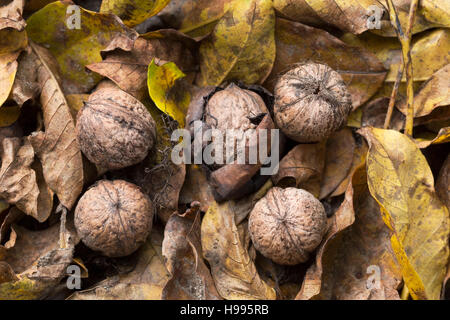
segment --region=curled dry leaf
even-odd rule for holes
[[[380,61],[371,53],[365,49],[358,47],[353,47],[346,44],[325,31],[287,20],[281,18],[277,18],[275,31],[276,47],[276,57],[272,71],[264,85],[270,90],[273,89],[276,81],[280,74],[288,70],[292,65],[309,61],[326,64],[339,73],[348,87],[348,90],[351,96],[354,109],[367,101],[378,89],[382,84],[386,75],[386,71]]]
[[[167,25],[195,37],[203,37],[210,33],[219,19],[227,12],[233,0],[172,0],[158,15]]]
[[[153,16],[163,9],[171,0],[151,0],[147,1],[131,0],[104,0],[101,4],[100,12],[105,13],[117,15],[123,21],[125,25],[133,27],[139,24],[149,18]]]
[[[7,1],[2,1],[0,9],[0,29],[11,28],[21,31],[25,28],[26,24],[22,16],[23,11],[25,3],[25,0],[11,0]]]
[[[171,276],[163,290],[162,298],[169,300],[214,300],[221,299],[216,289],[208,267],[204,263],[201,244],[200,233],[201,218],[200,213],[196,212],[193,217],[175,214],[171,216],[165,227],[164,238],[162,245],[162,253],[166,260],[166,266]]]
[[[52,63],[52,58],[47,50],[35,44],[32,44],[33,53],[35,54],[35,67],[37,68],[38,82],[41,88],[41,93],[40,97],[44,118],[45,133],[41,131],[32,134],[30,140],[36,153],[42,164],[44,177],[50,189],[57,194],[59,200],[66,208],[71,209],[82,190],[83,184],[83,166],[81,152],[76,137],[74,121],[71,115],[69,106],[60,87],[56,77],[57,72],[56,68]]]
[[[415,117],[420,117],[428,115],[436,108],[450,105],[450,63],[433,74],[421,87],[415,96],[413,105]],[[397,105],[398,109],[404,114],[406,114],[406,103],[404,102]]]
[[[240,239],[233,212],[230,208],[230,203],[226,202],[222,204],[212,203],[202,221],[201,232],[202,247],[204,251],[204,257],[208,260],[217,290],[222,297],[227,300],[234,299],[262,299],[264,300],[276,298],[275,290],[267,285],[260,277],[257,272],[256,268],[247,251]]]
[[[26,32],[33,41],[47,48],[54,56],[60,69],[62,78],[62,87],[65,93],[84,93],[90,90],[102,79],[100,75],[87,71],[84,66],[102,61],[100,52],[105,49],[109,51],[118,48],[129,52],[133,47],[134,41],[137,37],[137,33],[123,25],[118,17],[108,14],[101,14],[80,8],[80,16],[82,28],[76,30],[72,30],[71,20],[67,16],[67,9],[71,2],[55,1],[33,14],[27,21]]]
[[[359,131],[369,142],[369,152],[367,158],[367,171],[369,190],[380,206],[384,222],[393,232],[391,239],[391,244],[401,267],[403,277],[412,297],[416,299],[439,299],[446,271],[449,254],[449,245],[448,241],[450,230],[449,212],[436,195],[432,173],[425,158],[412,139],[396,131],[371,128],[364,128]]]
[[[294,147],[281,161],[279,165],[279,169],[277,174],[271,177],[274,185],[281,187],[294,187],[306,190],[313,194],[315,197],[319,197],[321,179],[325,163],[325,143],[310,144],[300,144]]]
[[[323,199],[332,193],[348,175],[352,165],[356,145],[351,129],[345,128],[336,133],[328,139],[326,145],[325,166],[321,182],[319,199]]]
[[[415,141],[417,146],[422,149],[426,148],[432,144],[435,144],[446,143],[450,141],[450,127],[444,127],[439,130],[438,134],[434,136],[430,139],[424,138],[416,138]]]
[[[30,231],[18,226],[13,227],[17,232],[17,239],[14,247],[6,251],[6,257],[2,258],[15,272],[17,278],[11,281],[0,284],[0,300],[22,299],[27,300],[45,298],[55,287],[66,274],[66,269],[72,261],[74,248],[78,241],[78,238],[71,225],[66,226],[66,221],[63,217],[60,224],[56,224],[46,230],[40,231]]]
[[[39,162],[33,164],[35,154],[32,146],[28,139],[24,139],[23,146],[20,138],[5,138],[0,149],[1,158],[0,179],[0,197],[6,200],[8,203],[16,205],[19,209],[41,222],[45,221],[51,213],[53,201],[53,194],[48,188],[42,176],[42,169]]]
[[[371,197],[367,187],[365,169],[361,165],[352,177],[352,181],[348,186],[343,203],[329,221],[330,228],[327,235],[318,250],[315,263],[308,270],[300,292],[296,298],[301,300],[310,299],[376,300],[386,300],[399,299],[397,288],[401,282],[401,273],[389,243],[390,233],[382,221],[376,201]]]
[[[248,1],[234,1],[232,7],[228,10],[215,27],[213,33],[200,44],[200,73],[196,82],[198,86],[218,85],[227,80],[239,80],[247,84],[262,83],[270,73],[275,59],[275,41],[274,36],[275,16],[271,0],[250,0]]]
[[[110,277],[98,283],[93,287],[88,289],[76,292],[67,299],[72,300],[160,300],[162,291],[170,276],[164,264],[161,249],[161,245],[163,238],[162,230],[158,228],[153,228],[151,234],[144,245],[137,251],[138,259],[136,267],[129,273],[117,276]]]
[[[123,90],[139,99],[141,99],[148,94],[147,81],[148,66],[155,57],[161,60],[174,62],[184,73],[192,72],[195,69],[194,64],[194,58],[190,50],[195,45],[193,40],[174,30],[158,30],[160,31],[151,32],[141,36],[135,41],[133,49],[129,52],[118,49],[108,52],[104,52],[105,57],[102,61],[86,66],[91,70],[112,80]]]

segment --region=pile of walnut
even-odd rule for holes
[[[152,148],[156,139],[155,123],[145,106],[131,96],[119,89],[105,88],[93,93],[78,115],[77,122],[78,141],[85,156],[93,163],[108,170],[121,169],[141,162]],[[308,63],[296,67],[282,75],[278,80],[274,92],[273,116],[277,126],[288,138],[301,143],[312,143],[324,140],[345,125],[351,109],[351,98],[339,74],[325,65]],[[101,180],[85,192],[79,201],[75,211],[75,226],[80,237],[87,246],[108,256],[115,257],[130,255],[143,243],[151,231],[154,208],[152,202],[137,186],[122,180]],[[293,265],[306,262],[322,240],[327,230],[327,218],[321,202],[308,192],[302,189],[273,187],[255,205],[249,216],[249,234],[256,249],[263,255],[279,264]],[[224,90],[212,95],[207,103],[204,120],[209,126],[221,130],[255,128],[250,119],[269,111],[262,98],[255,93],[231,84]]]

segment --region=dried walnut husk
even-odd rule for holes
[[[119,257],[126,256],[134,252],[140,245],[144,243],[151,230],[154,211],[152,202],[141,190],[137,185],[121,180],[101,180],[91,188],[84,193],[77,205],[75,212],[75,226],[78,234],[84,244],[93,250],[98,251],[107,256],[112,257]]]
[[[274,90],[275,98],[274,110],[275,120],[279,128],[290,138],[298,142],[306,143],[311,142],[318,142],[328,137],[334,132],[340,129],[346,124],[348,116],[352,109],[351,97],[347,90],[346,86],[340,75],[326,65],[313,63],[308,63],[290,70],[281,76],[277,82]]]
[[[320,202],[313,195],[303,189],[289,188],[283,189],[273,186],[263,198],[258,201],[250,214],[249,221],[249,233],[255,247],[261,254],[279,264],[284,265],[294,265],[307,261],[310,255],[320,243],[327,229],[327,220],[324,208]]]
[[[149,112],[140,101],[118,88],[109,87],[100,89],[91,94],[88,101],[79,112],[77,118],[77,135],[81,149],[87,158],[92,162],[103,168],[112,170],[127,167],[141,162],[146,156],[154,144],[156,138],[155,123]]]
[[[250,90],[243,89],[232,83],[223,90],[219,91],[212,95],[207,104],[205,110],[204,120],[208,127],[220,130],[224,138],[223,155],[224,163],[226,159],[226,150],[225,146],[226,140],[226,135],[228,130],[241,130],[245,133],[248,129],[256,129],[261,116],[268,113],[267,108],[262,98],[256,93]],[[233,157],[232,161],[236,160],[236,149]],[[254,139],[257,137],[251,137]],[[231,161],[226,162],[230,163]]]

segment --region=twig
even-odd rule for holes
[[[403,76],[403,65],[401,65],[398,71],[397,76],[392,92],[390,99],[388,108],[384,124],[384,129],[388,129],[389,127],[392,116],[395,103],[400,83]]]
[[[395,30],[398,38],[401,44],[404,70],[406,71],[407,91],[407,99],[406,103],[407,109],[405,129],[405,134],[412,137],[413,131],[413,120],[414,116],[413,101],[414,97],[413,82],[413,71],[411,55],[411,41],[412,27],[414,23],[414,20],[418,5],[419,0],[411,0],[408,23],[406,33],[404,33],[401,25],[394,5],[392,0],[387,0],[387,1],[391,23]]]

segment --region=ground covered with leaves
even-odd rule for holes
[[[448,155],[450,138],[450,0],[290,0],[119,0],[87,1],[11,0],[0,3],[0,299],[435,299],[449,299],[449,255],[450,159]],[[278,173],[253,182],[241,196],[223,200],[215,197],[211,176],[220,182],[228,177],[212,174],[202,165],[172,163],[170,156],[175,143],[169,139],[173,130],[187,126],[186,117],[200,91],[234,82],[260,93],[269,107],[276,81],[286,70],[306,62],[324,63],[340,74],[351,96],[352,109],[346,126],[323,141],[309,144],[285,140]],[[120,170],[107,170],[90,162],[81,152],[76,133],[77,114],[93,91],[116,86],[144,104],[156,122],[156,143],[142,162]],[[100,179],[123,179],[138,185],[153,203],[156,211],[150,236],[138,250],[126,257],[110,258],[90,249],[81,241],[74,227],[74,211],[82,194]],[[321,201],[326,210],[328,225],[324,238],[307,262],[292,266],[281,266],[260,254],[252,243],[248,228],[248,217],[256,202],[273,186],[304,188]]]

